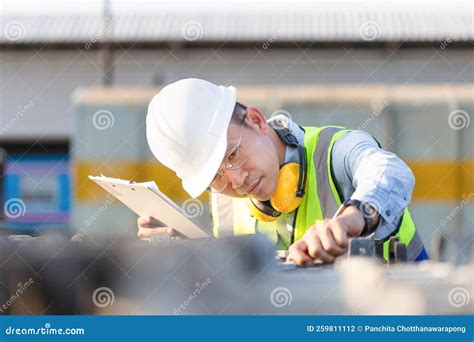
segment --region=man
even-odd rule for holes
[[[245,106],[237,102],[236,88],[219,86],[200,79],[184,79],[165,87],[150,103],[147,118],[147,139],[152,152],[161,163],[173,170],[182,181],[183,187],[194,198],[210,188],[214,190],[213,199],[218,201],[215,193],[234,198],[250,198],[249,209],[243,207],[233,214],[238,220],[252,212],[254,223],[240,224],[233,220],[233,234],[262,232],[268,235],[280,249],[289,248],[288,259],[301,266],[310,265],[317,259],[329,264],[346,252],[350,237],[368,236],[384,241],[384,257],[388,257],[388,238],[396,234],[407,246],[408,260],[425,260],[427,255],[407,208],[414,186],[414,176],[405,163],[392,153],[382,150],[373,137],[363,131],[349,131],[339,127],[301,127],[286,117],[275,117],[267,122],[259,108]],[[138,220],[139,237],[147,238],[156,233],[172,232],[172,227],[158,227],[159,222],[153,218],[141,216]],[[214,235],[220,236],[219,220],[214,219]],[[213,217],[219,216],[219,205],[212,205]],[[282,171],[287,164],[295,165],[294,171]],[[289,210],[275,209],[277,201]]]

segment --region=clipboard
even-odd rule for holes
[[[131,181],[103,176],[90,176],[88,177],[140,216],[150,215],[176,230],[187,238],[191,239],[206,238],[210,236],[203,227],[196,221],[185,215],[180,207],[159,190],[158,187],[154,181],[138,183]]]

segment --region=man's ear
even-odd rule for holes
[[[266,119],[262,112],[257,108],[253,107],[248,107],[246,111],[246,116],[247,124],[253,128],[266,135],[269,131],[269,126],[266,121]]]

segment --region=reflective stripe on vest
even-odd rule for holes
[[[331,177],[330,168],[330,154],[332,150],[333,143],[341,136],[350,131],[334,127],[329,127],[322,130],[319,137],[319,141],[313,155],[313,159],[314,165],[317,165],[316,174],[316,178],[318,182],[317,191],[318,197],[321,205],[321,209],[323,217],[328,218],[332,217],[341,204],[338,194]]]
[[[330,126],[321,128],[313,127],[305,127],[304,144],[306,148],[307,160],[313,162],[308,163],[308,181],[304,198],[296,213],[294,238],[295,242],[300,239],[309,227],[319,220],[332,217],[341,203],[340,199],[331,174],[331,153],[333,145],[341,136],[349,131],[340,127]],[[288,248],[288,234],[284,234],[289,214],[282,214],[276,222],[257,222],[250,215],[244,199],[231,199],[233,206],[232,215],[233,229],[224,229],[236,235],[245,234],[252,234],[257,230],[268,235],[273,242],[277,244],[278,248]],[[415,260],[424,247],[418,234],[408,209],[406,209],[398,230],[395,235],[407,246],[407,254],[408,260]],[[231,221],[224,222],[218,205],[212,204],[212,212],[214,224],[214,236],[223,236],[220,232]],[[383,246],[384,258],[388,260],[389,237]],[[229,197],[219,194],[213,194],[211,200],[217,197]],[[229,216],[229,208],[223,211]],[[220,218],[215,220],[215,216]]]

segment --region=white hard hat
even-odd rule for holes
[[[165,87],[150,102],[146,119],[146,131],[148,144],[155,157],[163,164],[174,171],[181,180],[184,188],[191,197],[197,197],[206,190],[222,163],[227,147],[227,131],[236,101],[236,89],[232,87],[218,86],[204,80],[191,78],[180,80]]]

